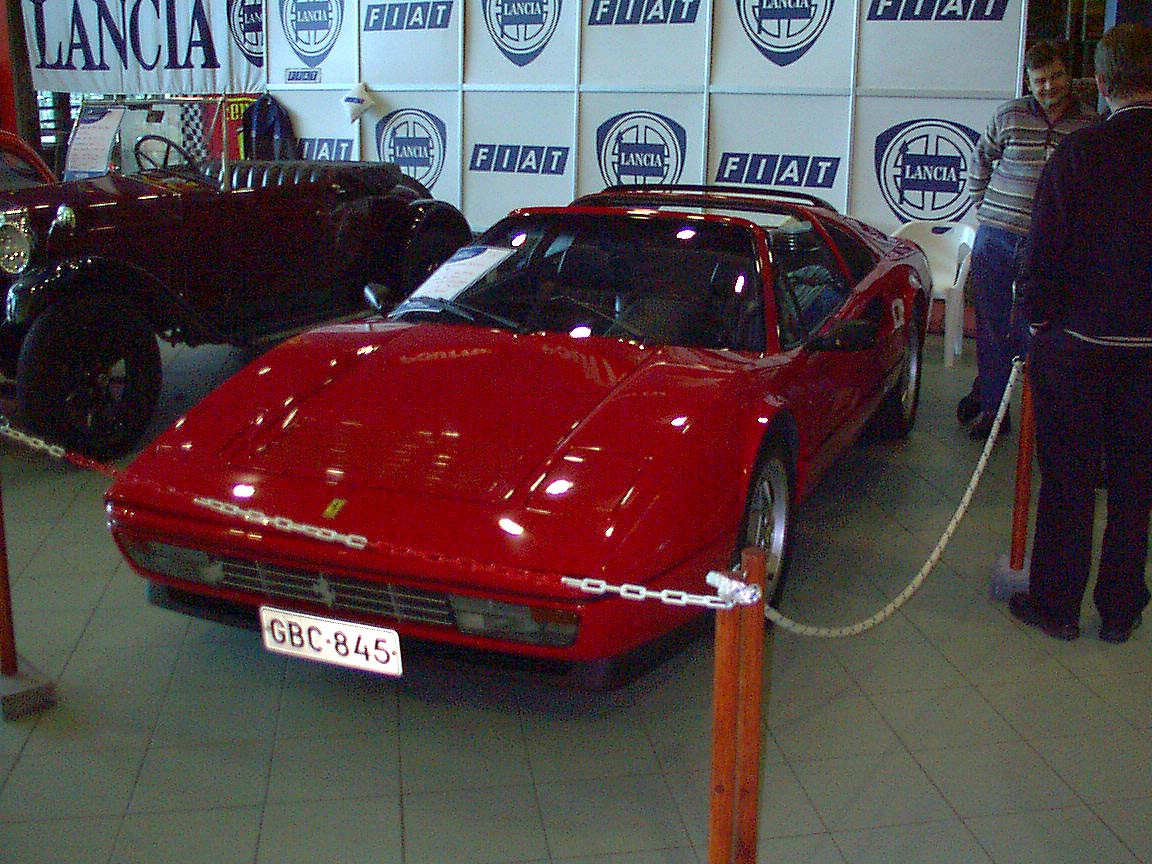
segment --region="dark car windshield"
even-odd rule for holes
[[[393,320],[467,323],[522,332],[559,332],[577,336],[615,337],[644,343],[763,351],[763,308],[752,235],[746,228],[694,218],[630,214],[613,215],[564,213],[510,217],[486,232],[477,245],[461,250],[389,315]]]

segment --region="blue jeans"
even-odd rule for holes
[[[980,225],[977,230],[971,256],[972,295],[975,315],[979,392],[982,410],[995,411],[998,407],[1010,376],[1013,359],[1023,347],[1023,322],[1012,322],[1013,286],[1016,278],[1025,237],[997,227]]]

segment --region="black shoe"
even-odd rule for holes
[[[974,389],[959,401],[956,410],[956,418],[960,424],[966,426],[978,417],[981,412],[981,403],[979,394]]]
[[[968,432],[969,437],[974,440],[983,440],[988,438],[995,420],[996,411],[982,411],[975,419],[969,427]],[[999,436],[1010,434],[1012,426],[1010,415],[1005,414],[999,429]]]
[[[1126,625],[1102,622],[1099,629],[1098,634],[1100,640],[1112,644],[1121,644],[1127,642],[1133,633],[1142,624],[1142,615],[1137,615],[1135,619]]]
[[[1037,606],[1033,598],[1025,591],[1012,596],[1009,601],[1009,610],[1013,617],[1027,625],[1037,628],[1050,637],[1066,641],[1075,640],[1081,634],[1077,623],[1061,623],[1052,619]]]

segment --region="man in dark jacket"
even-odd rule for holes
[[[1069,135],[1046,164],[1035,196],[1023,282],[1022,309],[1034,333],[1029,366],[1036,407],[1037,450],[1042,477],[1027,591],[1009,600],[1013,616],[1056,638],[1073,639],[1079,634],[1080,607],[1090,574],[1096,479],[1101,451],[1107,454],[1107,519],[1093,599],[1101,620],[1098,636],[1106,642],[1125,642],[1131,636],[1150,597],[1145,581],[1152,488],[1152,80],[1152,28],[1127,23],[1108,30],[1095,51],[1097,87],[1113,112],[1104,122]]]

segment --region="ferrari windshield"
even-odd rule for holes
[[[467,323],[522,332],[561,332],[577,337],[614,337],[643,343],[763,351],[763,308],[752,233],[745,227],[693,218],[633,213],[613,215],[556,211],[509,217],[488,231],[476,245],[460,250],[390,314],[392,320]]]

